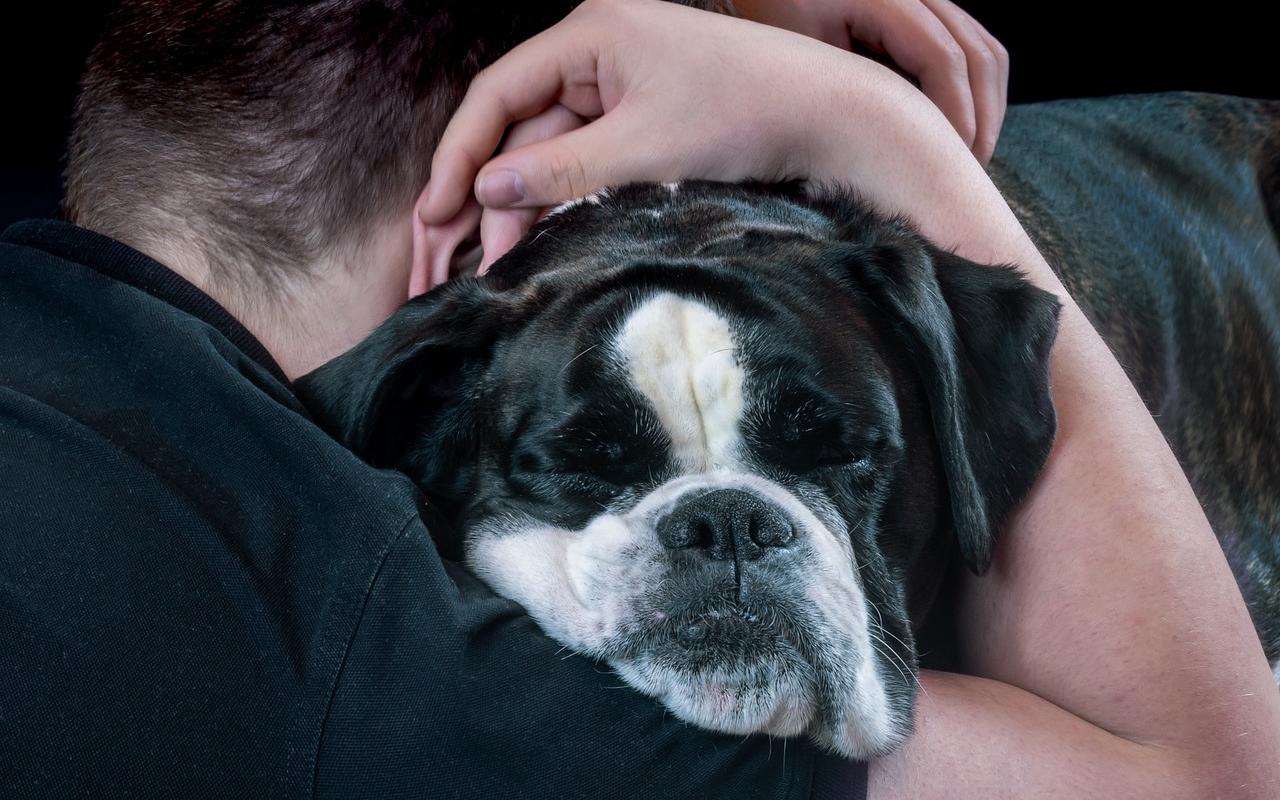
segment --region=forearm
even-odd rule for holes
[[[902,798],[947,800],[1017,798],[1042,799],[1096,797],[1118,798],[1157,797],[1163,800],[1198,799],[1214,795],[1179,754],[1142,746],[1115,736],[1034,695],[1012,685],[965,675],[923,671],[917,700],[915,732],[900,751],[870,763],[869,796],[875,800]]]
[[[977,713],[988,727],[1004,729],[1012,752],[1028,757],[1027,778],[1052,779],[1031,793],[1039,795],[1058,785],[1058,751],[1047,754],[1042,741],[1059,741],[1063,759],[1084,746],[1116,754],[1115,763],[1094,752],[1087,761],[1107,775],[1097,789],[1124,779],[1137,764],[1197,764],[1197,775],[1273,797],[1280,779],[1280,699],[1226,560],[1173,454],[1122,369],[1030,241],[986,175],[949,131],[928,105],[916,103],[882,142],[884,168],[864,158],[870,148],[860,145],[861,162],[843,165],[835,141],[826,145],[831,160],[816,164],[813,174],[862,184],[879,169],[895,169],[892,180],[880,176],[872,199],[887,210],[906,214],[932,239],[978,261],[1016,263],[1035,284],[1058,294],[1064,303],[1050,371],[1060,427],[1049,461],[1031,496],[1006,524],[991,574],[969,579],[964,591],[960,635],[969,670],[1033,694],[956,682],[922,700],[922,737],[910,749],[919,758],[931,747],[954,747],[958,738],[986,751],[991,745],[969,736],[930,738],[930,729],[958,719],[953,733],[963,733],[966,716]],[[897,147],[911,148],[912,162],[888,156]],[[1061,708],[1056,714],[1039,707],[1045,700]],[[1081,725],[1095,726],[1091,733],[1077,734]],[[952,756],[932,752],[927,762]]]
[[[970,579],[963,595],[962,630],[967,666],[975,673],[1020,686],[1106,730],[1197,766],[1197,774],[1219,788],[1230,786],[1241,797],[1275,797],[1280,783],[1280,699],[1245,607],[1217,541],[1166,442],[1113,357],[1074,305],[1067,307],[1052,369],[1060,425],[1058,438],[1037,488],[1008,523],[991,575]]]

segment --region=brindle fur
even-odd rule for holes
[[[1280,657],[1280,248],[1280,103],[1200,94],[1166,94],[1059,102],[1011,108],[990,173],[1031,236],[1125,368],[1180,461],[1219,538],[1249,606],[1269,659]]]

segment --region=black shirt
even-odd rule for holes
[[[459,567],[440,558],[423,522],[419,496],[407,477],[367,466],[316,427],[263,346],[214,301],[162,265],[117,242],[68,224],[48,221],[16,224],[0,239],[0,797],[123,795],[432,798],[744,798],[863,797],[866,768],[818,753],[806,741],[720,736],[686,726],[589,659],[565,656],[514,603],[496,596]]]

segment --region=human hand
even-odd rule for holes
[[[413,270],[409,288],[409,298],[415,297],[459,274],[468,274],[467,264],[474,265],[474,255],[469,246],[476,243],[478,233],[482,251],[478,272],[483,273],[489,265],[518,242],[547,210],[539,208],[486,208],[480,205],[473,195],[468,195],[462,208],[447,223],[418,226],[420,235],[426,237],[421,250],[428,255],[422,268]],[[583,126],[588,121],[558,103],[538,114],[510,126],[499,152],[506,152],[549,139]]]
[[[937,104],[980,162],[985,165],[993,154],[1006,109],[1010,59],[1004,46],[971,16],[948,0],[893,0],[874,2],[870,0],[736,0],[735,8],[742,17],[810,36],[845,50],[857,51],[860,45],[887,56],[906,73],[919,82],[922,91]]]
[[[475,181],[475,196],[484,209],[542,209],[607,186],[638,180],[836,178],[855,184],[872,201],[893,212],[910,212],[912,203],[936,195],[945,165],[965,156],[964,147],[938,109],[897,74],[867,59],[852,58],[820,42],[779,29],[650,0],[588,0],[559,24],[516,48],[478,76],[442,137],[433,161],[432,178],[418,211],[427,225],[447,225],[467,204]],[[509,125],[534,118],[557,104],[591,123],[511,150],[489,161]],[[518,241],[517,225],[494,222],[481,228],[487,263]]]

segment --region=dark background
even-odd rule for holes
[[[1260,15],[1265,3],[1234,0],[1197,6],[1195,15],[1173,12],[1169,4],[1150,2],[960,2],[1011,51],[1011,102],[1027,102],[1064,97],[1190,89],[1280,99],[1280,69],[1276,64],[1277,32]],[[4,82],[0,142],[0,229],[18,217],[58,215],[62,161],[78,75],[110,2],[83,2],[11,3],[0,15],[0,66]]]

